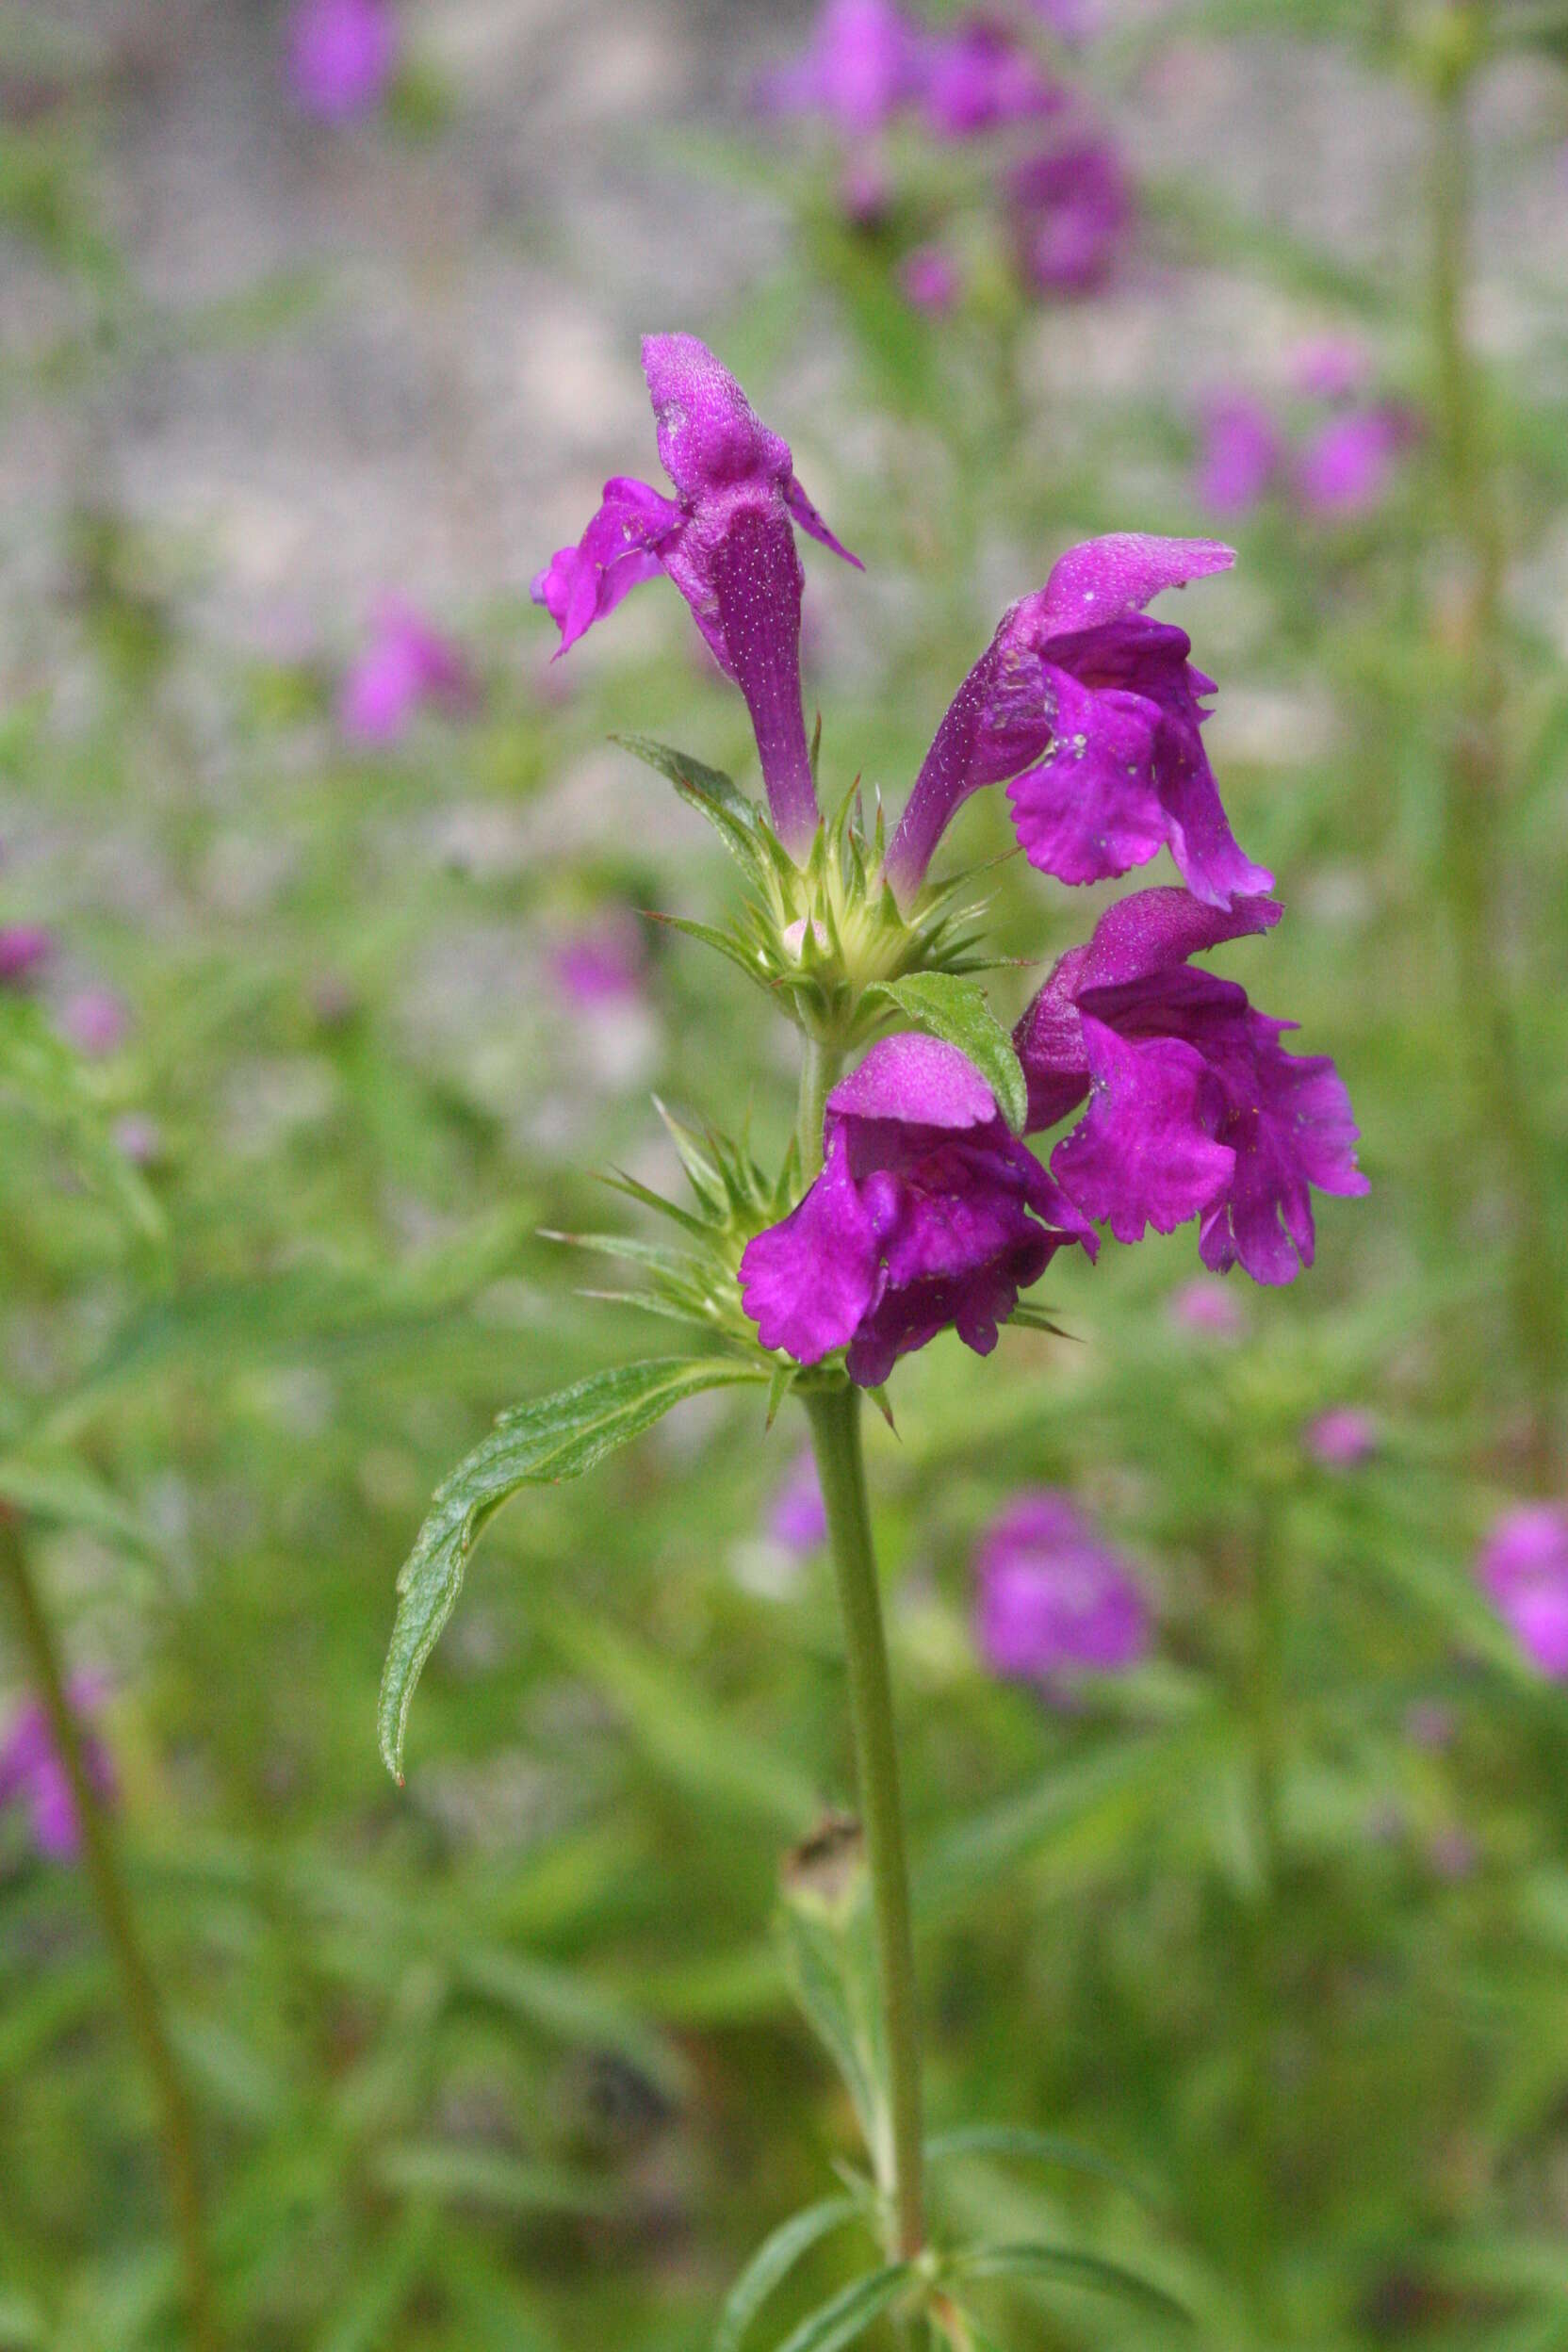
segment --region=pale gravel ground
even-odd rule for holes
[[[325,298],[284,333],[115,369],[88,396],[13,408],[0,462],[0,550],[6,637],[39,658],[40,604],[58,565],[58,518],[85,495],[155,526],[177,548],[205,625],[248,642],[345,641],[379,590],[394,584],[450,613],[524,583],[544,551],[576,531],[603,474],[650,457],[633,337],[649,323],[703,323],[781,253],[785,226],[767,207],[680,168],[668,126],[732,124],[760,62],[788,49],[809,12],[800,0],[405,0],[409,49],[450,88],[453,115],[442,138],[420,149],[378,129],[327,132],[294,116],[278,71],[284,9],[272,0],[62,0],[55,12],[104,95],[108,207],[140,285],[160,303],[220,302],[279,272],[324,271]],[[1201,170],[1242,210],[1283,219],[1341,251],[1413,267],[1418,126],[1410,106],[1331,55],[1254,40],[1220,50],[1179,45],[1147,76],[1120,124],[1141,166],[1157,173]],[[1291,328],[1286,312],[1216,270],[1175,286],[1134,270],[1120,295],[1041,334],[1038,374],[1117,388],[1153,379],[1180,385],[1231,362],[1266,373]],[[1540,167],[1492,224],[1480,317],[1495,341],[1518,341],[1535,303],[1519,272],[1564,278],[1563,180],[1545,151],[1565,101],[1538,72],[1503,75],[1488,102],[1494,129],[1543,150]],[[14,353],[48,340],[68,319],[57,288],[21,254],[0,252],[0,340]],[[830,395],[836,375],[802,321],[802,394]],[[1159,0],[1121,0],[1121,16],[1158,14]]]

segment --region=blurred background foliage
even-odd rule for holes
[[[776,1921],[778,1857],[850,1784],[839,1648],[825,1563],[769,1532],[799,1432],[709,1396],[583,1483],[530,1496],[497,1525],[421,1695],[401,1793],[376,1760],[372,1713],[396,1573],[434,1481],[504,1405],[662,1342],[539,1234],[617,1221],[596,1168],[673,1181],[649,1092],[783,1147],[793,1086],[778,1029],[736,975],[640,911],[713,917],[730,883],[702,827],[606,739],[631,727],[746,774],[745,713],[694,662],[671,596],[554,672],[525,584],[611,471],[650,470],[633,329],[696,327],[743,378],[868,574],[810,577],[808,646],[828,778],[900,794],[1000,607],[1092,531],[1221,529],[1241,561],[1182,609],[1221,692],[1210,741],[1240,838],[1279,873],[1287,922],[1236,971],[1348,1079],[1373,1194],[1324,1210],[1318,1267],[1288,1292],[1192,1297],[1192,1233],[1051,1273],[1064,1340],[1019,1331],[984,1364],[946,1339],[900,1370],[897,1435],[872,1429],[918,1886],[934,2123],[1025,2123],[1099,2152],[1107,2176],[970,2153],[939,2172],[952,2221],[1135,2259],[1231,2344],[1568,2345],[1568,1707],[1477,1588],[1477,1545],[1508,1505],[1561,1497],[1568,914],[1567,17],[1544,1],[1104,0],[1077,46],[1026,24],[1124,149],[1136,214],[1100,282],[1071,296],[1021,290],[988,213],[988,150],[893,132],[874,218],[846,212],[833,141],[750,108],[758,76],[805,42],[800,11],[492,0],[400,8],[395,72],[351,121],[321,121],[288,94],[285,10],[230,0],[0,11],[0,204],[7,310],[0,918],[48,936],[0,995],[0,1494],[113,1771],[112,1831],[194,2114],[225,2344],[328,2352],[696,2348],[746,2254],[854,2148],[848,2101],[792,2002]],[[0,1810],[0,2347],[112,2352],[183,2342],[154,2104],[79,1863],[43,1854],[20,1798]],[[1065,1707],[987,1674],[971,1634],[972,1545],[1002,1502],[1037,1485],[1067,1488],[1135,1561],[1158,1627],[1151,1660]],[[1323,513],[1280,482],[1222,516],[1203,502],[1204,404],[1238,386],[1296,432],[1293,351],[1347,335],[1411,427],[1376,498]],[[1017,2347],[1168,2339],[1168,2324],[1046,2281],[998,2299],[997,2335]],[[399,632],[386,595],[434,615],[462,677],[356,723],[348,675]],[[993,872],[1009,1014],[1086,911],[1010,858]],[[833,2237],[809,2252],[757,2342],[853,2274]],[[900,270],[938,233],[963,260],[954,298],[923,309]],[[1370,1446],[1326,1461],[1308,1430],[1332,1407],[1369,1415]],[[16,1710],[37,1677],[7,1612],[0,1675]],[[962,847],[1001,857],[1006,812],[977,803]]]

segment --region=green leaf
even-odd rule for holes
[[[615,2210],[617,2199],[603,2182],[563,2166],[517,2159],[497,2150],[478,2146],[422,2142],[394,2146],[382,2152],[375,2168],[383,2185],[400,2194],[444,2204],[481,2203],[513,2214],[604,2214]]]
[[[769,1829],[795,1838],[820,1808],[821,1796],[810,1776],[787,1757],[735,1728],[693,1690],[692,1678],[601,1619],[554,1605],[540,1610],[536,1621],[547,1641],[616,1706],[650,1760],[704,1805],[767,1824]]]
[[[992,1013],[982,988],[975,980],[952,973],[927,972],[879,984],[866,994],[890,1000],[925,1033],[948,1042],[965,1054],[985,1078],[1013,1133],[1022,1134],[1027,1115],[1027,1091],[1022,1070],[1010,1037]]]
[[[145,1558],[155,1556],[155,1546],[150,1531],[126,1504],[69,1454],[27,1457],[20,1454],[0,1458],[0,1498],[30,1516],[51,1524],[77,1527]]]
[[[852,2283],[808,2317],[778,2348],[778,2352],[841,2352],[841,2348],[857,2341],[904,2289],[913,2275],[911,2264],[901,2262],[885,2266]]]
[[[1117,2295],[1190,2326],[1194,2315],[1177,2298],[1139,2274],[1114,2261],[1070,2247],[1029,2242],[972,2247],[954,2257],[953,2270],[968,2278],[1016,2278],[1055,2282]]]
[[[766,869],[765,851],[755,806],[727,775],[648,737],[634,733],[612,735],[612,740],[668,779],[682,797],[712,825],[732,855],[753,880],[760,880]]]
[[[765,1380],[763,1368],[722,1358],[703,1360],[658,1360],[591,1376],[563,1391],[502,1415],[494,1430],[443,1483],[398,1582],[399,1603],[382,1686],[378,1719],[382,1755],[399,1782],[408,1714],[420,1674],[452,1611],[469,1555],[489,1518],[523,1485],[556,1482],[583,1474],[612,1449],[647,1430],[681,1399],[716,1387]]]
[[[835,2230],[859,2217],[859,2209],[851,2197],[840,2197],[822,2201],[794,2214],[768,2236],[736,2281],[725,2302],[713,2338],[712,2352],[738,2352],[749,2325],[770,2295],[812,2246]]]
[[[957,2128],[928,2140],[925,2151],[928,2164],[935,2165],[972,2154],[1021,2158],[1058,2165],[1090,2174],[1126,2190],[1147,2205],[1155,2202],[1148,2187],[1109,2158],[1060,2136],[1021,2127],[1000,2124],[978,2124]]]

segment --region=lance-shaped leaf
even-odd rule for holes
[[[418,1677],[452,1611],[469,1555],[485,1524],[524,1485],[556,1482],[583,1474],[614,1448],[643,1433],[681,1399],[719,1386],[765,1380],[763,1367],[717,1357],[704,1360],[658,1360],[599,1373],[501,1416],[493,1431],[443,1483],[398,1582],[399,1603],[382,1686],[378,1719],[382,1756],[399,1782],[408,1714]]]
[[[1059,2284],[1120,2297],[1168,2320],[1191,2328],[1194,2316],[1185,2305],[1163,2287],[1122,2263],[1077,2248],[1050,2244],[1018,2243],[967,2247],[952,2257],[952,2273],[962,2278],[1019,2278]]]
[[[679,795],[708,820],[751,879],[760,881],[768,868],[757,808],[727,774],[642,734],[620,734],[611,739],[673,783]]]
[[[1009,1036],[992,1013],[981,987],[972,979],[950,972],[923,972],[880,984],[867,995],[890,1002],[922,1032],[949,1043],[966,1054],[986,1080],[1005,1120],[1015,1134],[1022,1134],[1027,1113],[1027,1091],[1022,1070]]]
[[[831,2231],[850,2222],[864,2218],[858,2204],[848,2196],[824,2200],[793,2214],[770,2234],[732,2287],[723,2308],[713,2340],[712,2352],[738,2352],[754,2318],[774,2291],[811,2247]]]

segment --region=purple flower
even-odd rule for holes
[[[768,1518],[768,1534],[783,1549],[801,1556],[814,1552],[825,1543],[827,1532],[826,1516],[815,1462],[808,1449],[798,1455],[773,1500]]]
[[[288,40],[289,79],[296,102],[304,111],[331,122],[347,122],[373,109],[382,100],[396,66],[397,30],[387,0],[301,0],[291,18]]]
[[[0,987],[24,987],[53,953],[54,941],[49,930],[38,925],[14,924],[0,927]]]
[[[656,418],[659,456],[678,496],[675,500],[635,479],[613,478],[578,546],[560,549],[533,582],[532,594],[558,623],[563,653],[637,585],[663,571],[678,587],[719,665],[741,688],[751,713],[776,830],[791,855],[803,855],[816,831],[817,808],[801,701],[799,648],[803,571],[794,543],[792,524],[857,564],[833,535],[795,479],[789,446],[759,421],[739,385],[700,341],[688,334],[645,337],[642,354]]]
[[[980,13],[961,23],[952,33],[929,37],[922,67],[922,94],[932,126],[948,138],[971,138],[1025,121],[1043,119],[1060,112],[1068,102],[1067,92],[1004,23]]]
[[[1278,468],[1282,455],[1279,436],[1266,408],[1251,394],[1226,391],[1212,398],[1203,410],[1197,480],[1198,499],[1212,513],[1228,516],[1241,515],[1255,507],[1266,493]]]
[[[351,741],[367,747],[395,743],[405,731],[420,707],[430,703],[456,715],[472,706],[475,684],[460,651],[408,605],[391,598],[379,609],[367,647],[344,678],[339,705],[340,725]]]
[[[950,1325],[975,1352],[988,1354],[1018,1299],[1065,1244],[1078,1240],[1094,1255],[1095,1237],[1029,1151],[1010,1134],[981,1074],[956,1047],[924,1036],[902,1035],[879,1042],[828,1097],[824,1131],[825,1167],[792,1215],[747,1244],[739,1267],[743,1302],[764,1345],[811,1364],[844,1348],[850,1378],[864,1386],[883,1382],[899,1356],[923,1347]]]
[[[1324,519],[1355,519],[1373,512],[1388,495],[1398,462],[1414,436],[1414,421],[1405,409],[1388,404],[1336,416],[1317,432],[1301,453],[1296,468],[1297,490],[1305,508]]]
[[[1051,1170],[1073,1204],[1126,1243],[1200,1218],[1200,1257],[1217,1273],[1237,1263],[1259,1283],[1283,1284],[1313,1259],[1315,1233],[1309,1187],[1345,1196],[1366,1192],[1352,1153],[1357,1133],[1344,1086],[1328,1057],[1289,1055],[1279,1040],[1291,1026],[1255,1012],[1239,985],[1188,967],[1190,956],[1273,925],[1281,910],[1266,898],[1243,899],[1230,912],[1217,911],[1178,889],[1138,892],[1107,909],[1088,944],[1064,956],[1018,1024],[1014,1037],[1029,1086],[1029,1132],[1054,1125],[1087,1096],[1088,1110],[1053,1153]]]
[[[889,0],[827,0],[815,24],[807,52],[795,62],[766,76],[758,98],[766,111],[825,116],[848,146],[874,138],[920,90],[923,34]]]
[[[1044,294],[1084,294],[1102,285],[1133,215],[1132,194],[1117,153],[1107,138],[1090,133],[1017,164],[1007,175],[1004,192],[1021,271],[1027,283]]]
[[[1375,1416],[1351,1405],[1327,1409],[1309,1423],[1302,1436],[1308,1453],[1322,1466],[1336,1471],[1348,1471],[1360,1467],[1379,1450],[1380,1429]]]
[[[978,1648],[991,1671],[1002,1677],[1049,1686],[1085,1672],[1103,1674],[1125,1670],[1146,1655],[1150,1630],[1147,1605],[1126,1561],[1088,1525],[1068,1496],[1047,1489],[1021,1494],[990,1524],[975,1556],[975,1626]]]
[[[898,274],[902,290],[912,306],[936,317],[953,309],[962,291],[959,267],[951,253],[940,245],[929,244],[912,249],[900,263]]]
[[[79,1827],[68,1776],[55,1746],[45,1710],[37,1700],[27,1700],[16,1710],[0,1740],[0,1811],[12,1803],[25,1803],[30,1813],[33,1841],[41,1856],[53,1861],[72,1860],[79,1849]],[[106,1752],[98,1738],[89,1735],[83,1744],[88,1775],[95,1791],[106,1804],[115,1794],[114,1773]],[[73,1679],[69,1696],[74,1712],[85,1717],[98,1709],[104,1690],[96,1677],[82,1674]]]
[[[1146,617],[1145,608],[1160,592],[1229,568],[1234,551],[1216,542],[1117,534],[1076,546],[1058,560],[1044,587],[1008,608],[988,650],[968,675],[938,729],[887,856],[886,877],[902,904],[913,898],[952,815],[975,790],[1007,780],[1016,828],[1030,864],[1068,883],[1098,882],[1146,862],[1167,844],[1191,891],[1217,907],[1270,888],[1273,876],[1244,858],[1230,830],[1201,741],[1200,698],[1216,688],[1187,662],[1191,642],[1181,629]]]
[[[1502,1514],[1493,1527],[1480,1553],[1478,1568],[1479,1582],[1530,1659],[1545,1677],[1568,1680],[1568,1511],[1557,1503],[1517,1506]]]
[[[1168,1305],[1171,1321],[1180,1329],[1216,1341],[1233,1342],[1242,1338],[1247,1327],[1247,1314],[1233,1292],[1217,1278],[1200,1277],[1188,1282],[1172,1294]]]
[[[129,1034],[130,1017],[123,1000],[114,990],[102,987],[90,987],[74,992],[61,1006],[58,1018],[61,1032],[82,1054],[93,1057],[106,1056],[118,1051]]]
[[[612,1010],[642,1000],[647,970],[642,928],[632,915],[613,911],[557,943],[550,958],[550,974],[559,992],[568,1004],[579,1011]]]
[[[1369,360],[1364,345],[1352,335],[1330,335],[1311,338],[1298,347],[1292,357],[1291,373],[1297,390],[1307,398],[1332,401],[1348,398],[1364,384],[1369,373]]]

